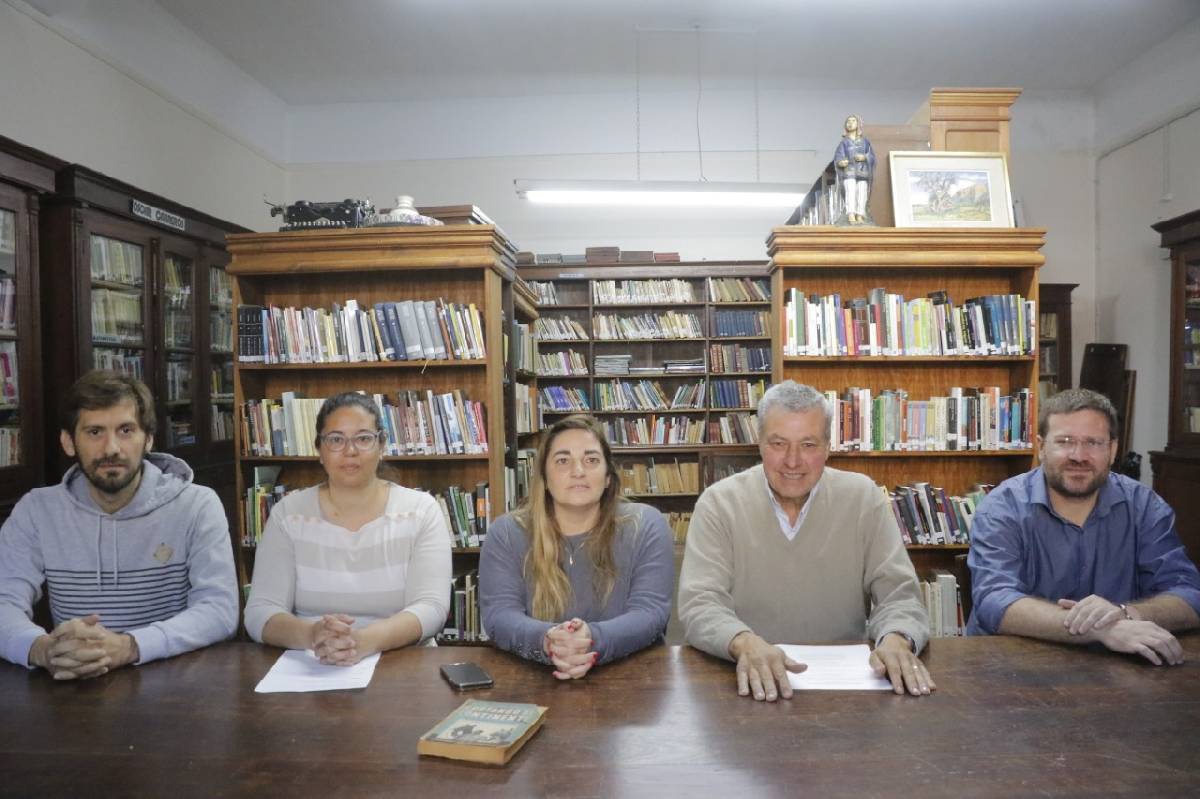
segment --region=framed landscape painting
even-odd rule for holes
[[[1013,227],[1013,213],[1005,154],[984,152],[942,152],[922,151],[912,152],[892,151],[889,156],[896,227]]]

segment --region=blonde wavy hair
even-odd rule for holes
[[[620,482],[603,427],[592,416],[577,414],[563,418],[544,431],[537,455],[529,495],[515,517],[529,535],[530,545],[524,563],[524,576],[532,585],[532,616],[545,621],[560,621],[574,596],[571,584],[562,566],[562,538],[546,478],[546,469],[555,440],[562,433],[569,430],[582,430],[593,434],[599,443],[604,458],[607,483],[601,496],[597,523],[585,545],[593,566],[593,590],[601,605],[606,603],[615,582],[616,572],[613,549],[624,500],[620,493]]]

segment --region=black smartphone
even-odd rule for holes
[[[457,690],[467,690],[490,687],[494,684],[492,677],[482,668],[474,663],[459,663],[443,664],[440,668],[442,676]]]

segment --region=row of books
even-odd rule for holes
[[[634,355],[628,353],[598,354],[594,357],[594,371],[589,373],[585,354],[572,349],[538,353],[536,373],[540,376],[614,376],[665,372],[684,375],[705,373],[705,358],[664,359],[661,363],[642,366],[633,364]],[[712,374],[755,371],[769,372],[771,368],[771,351],[769,347],[750,347],[736,344],[711,344],[709,348],[709,367]]]
[[[602,340],[635,339],[687,339],[702,338],[704,334],[697,314],[668,311],[661,313],[647,313],[628,316],[597,314],[593,316],[593,329],[595,338]]]
[[[770,290],[769,281],[765,279],[737,278],[717,278],[709,277],[707,281],[709,300],[713,302],[766,302],[770,300]]]
[[[0,210],[0,253],[5,254],[11,254],[15,252],[16,242],[16,215],[9,211]]]
[[[936,572],[933,580],[921,581],[922,600],[929,616],[931,637],[936,638],[957,637],[965,634],[966,621],[964,617],[961,590],[954,575],[947,572]]]
[[[210,267],[209,272],[210,277],[209,284],[209,296],[210,306],[214,308],[227,309],[232,309],[232,280],[224,270],[218,267]]]
[[[213,309],[210,315],[210,347],[212,351],[231,353],[233,349],[233,317],[231,311]]]
[[[452,582],[451,608],[447,624],[438,640],[444,641],[477,642],[485,642],[489,640],[482,626],[478,593],[478,572],[473,570],[456,576]]]
[[[0,331],[14,331],[17,323],[16,312],[16,284],[14,279],[4,276],[0,281]]]
[[[965,496],[951,496],[942,488],[933,486],[926,482],[914,482],[907,485],[898,485],[890,492],[884,489],[897,521],[901,536],[906,544],[969,544],[975,510],[986,494],[994,487],[990,484],[977,484]]]
[[[688,531],[690,524],[692,513],[690,512],[670,512],[664,514],[669,528],[671,529],[674,543],[678,545],[685,544]]]
[[[439,299],[422,301],[380,302],[369,308],[360,308],[356,300],[350,299],[342,306],[334,302],[331,309],[244,305],[238,306],[239,361],[255,363],[310,363],[480,359],[486,357],[482,319],[474,304],[449,303]]]
[[[191,263],[178,257],[168,255],[163,261],[163,290],[168,308],[174,308],[182,310],[190,309],[192,296]]]
[[[595,280],[591,282],[592,296],[593,303],[597,305],[667,303],[691,303],[696,301],[691,282],[680,279],[650,279],[648,280]]]
[[[210,371],[210,398],[215,399],[232,399],[234,395],[233,363],[229,360],[219,361],[213,360]]]
[[[703,382],[678,386],[670,399],[660,384],[656,381],[645,380],[633,381],[614,380],[614,381],[596,384],[595,389],[596,406],[599,410],[610,411],[637,410],[704,409],[704,387]]]
[[[769,311],[763,310],[717,310],[714,315],[714,328],[716,337],[757,336],[769,336],[771,332],[771,315]]]
[[[709,345],[709,366],[713,373],[756,371],[771,372],[771,347],[751,347],[739,343],[727,344],[718,344],[714,343]]]
[[[652,458],[649,463],[639,462],[625,464],[620,467],[620,477],[622,492],[628,496],[637,496],[675,494],[695,494],[700,492],[699,464],[695,462],[684,462],[656,463]]]
[[[140,351],[105,347],[93,347],[93,368],[115,371],[138,380],[144,380],[145,357]]]
[[[191,381],[193,369],[193,361],[189,358],[185,360],[169,360],[165,362],[166,397],[168,401],[191,400]]]
[[[592,410],[591,402],[585,389],[577,387],[555,386],[539,386],[538,395],[540,407],[543,412],[587,412]]]
[[[255,466],[252,471],[251,482],[246,489],[246,500],[243,507],[243,526],[242,545],[246,547],[257,547],[261,541],[263,532],[271,510],[286,494],[288,490],[286,485],[278,481],[283,468],[279,466]]]
[[[193,344],[193,325],[191,313],[168,309],[163,318],[163,335],[164,345],[169,348],[191,348]]]
[[[909,399],[908,392],[901,389],[884,390],[875,395],[871,389],[852,387],[842,392],[826,391],[825,395],[833,409],[831,444],[834,451],[936,451],[1029,449],[1033,444],[1035,423],[1031,390],[1023,388],[1011,395],[1001,395],[999,386],[975,388],[951,387],[947,396],[918,400]]]
[[[871,289],[867,297],[843,302],[840,294],[807,296],[795,288],[789,289],[785,298],[784,333],[784,356],[854,356],[1011,355],[1030,354],[1037,339],[1035,304],[1018,294],[989,295],[967,299],[961,307],[955,307],[945,290],[934,292],[924,297],[906,301],[903,295],[888,293],[882,288]]]
[[[536,455],[536,450],[531,448],[520,448],[515,451],[514,466],[505,466],[505,512],[511,511],[518,507],[529,495]]]
[[[395,404],[385,394],[377,393],[372,396],[380,410],[386,436],[382,454],[391,456],[464,454],[480,454],[489,452],[483,403],[471,400],[456,390],[436,395],[432,390],[402,390],[397,392]],[[249,443],[250,455],[267,457],[278,456],[316,457],[315,439],[316,417],[324,398],[305,398],[294,392],[284,392],[281,399],[248,400],[239,407],[243,440]]]
[[[715,379],[708,381],[709,407],[714,409],[723,408],[741,408],[756,407],[768,387],[767,381],[762,379],[755,381],[743,379]]]
[[[531,280],[526,283],[535,295],[537,305],[555,305],[559,303],[556,284],[550,281],[535,281]]]
[[[531,433],[539,430],[543,427],[537,388],[517,381],[515,385],[514,398],[514,414],[517,434]]]
[[[144,286],[144,268],[142,247],[134,244],[92,234],[90,244],[90,272],[92,280],[118,283],[136,287]]]
[[[695,416],[673,416],[651,415],[640,418],[606,418],[602,420],[608,442],[614,447],[641,447],[704,444],[706,426],[704,420]]]
[[[515,322],[512,327],[512,337],[511,348],[506,341],[505,352],[513,352],[513,365],[515,369],[528,372],[533,372],[537,370],[538,364],[536,340],[530,325],[523,323]]]
[[[0,405],[13,406],[19,404],[19,364],[17,350],[17,342],[12,340],[2,340],[0,344]]]
[[[534,323],[536,336],[539,341],[557,341],[586,340],[590,338],[588,331],[576,320],[568,316],[557,318],[546,316],[540,316]]]
[[[588,369],[585,356],[581,353],[574,350],[553,352],[538,352],[536,373],[540,376],[549,376],[588,375]]]
[[[210,416],[210,432],[212,441],[227,441],[233,439],[235,422],[232,410],[227,406],[212,404]]]
[[[16,426],[7,426],[0,426],[0,467],[15,466],[21,463],[20,441],[20,428]]]
[[[451,545],[457,547],[477,547],[481,545],[487,534],[491,517],[491,502],[490,489],[487,482],[476,483],[472,491],[456,485],[451,485],[439,492],[428,492],[436,499],[450,535]]]
[[[614,245],[601,247],[586,247],[584,253],[565,254],[561,253],[535,253],[528,251],[519,251],[516,256],[517,266],[555,264],[605,264],[628,263],[676,263],[681,261],[679,252],[658,252],[647,250],[622,250]]]
[[[190,408],[175,408],[170,410],[166,426],[168,447],[190,446],[197,443],[197,439]]]
[[[142,295],[100,288],[92,290],[91,304],[92,320],[92,337],[95,342],[126,344],[142,344],[144,339],[143,330]]]

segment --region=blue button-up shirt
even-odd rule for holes
[[[1174,527],[1174,513],[1164,500],[1140,482],[1112,473],[1100,489],[1096,504],[1082,528],[1058,515],[1052,507],[1041,467],[1003,482],[986,497],[975,513],[968,562],[972,576],[973,611],[966,630],[968,635],[995,634],[1008,607],[1021,598],[1035,596],[1054,602],[1061,598],[1080,600],[1093,593],[1115,603],[1125,603],[1167,592],[1181,597],[1200,615],[1200,574],[1185,552]]]

